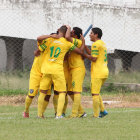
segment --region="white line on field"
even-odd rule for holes
[[[132,112],[140,112],[140,108],[139,110],[124,110],[126,109],[119,111],[115,110],[117,111],[109,111],[109,113],[119,113]],[[13,115],[20,114],[18,115],[22,116],[22,112],[18,113],[20,112],[10,112],[8,113],[0,113],[0,116],[7,115]],[[30,114],[37,112],[38,111],[30,111]],[[52,115],[47,116],[50,117],[52,117]],[[93,114],[91,113],[86,113],[89,114]],[[2,118],[1,116],[0,119]]]
[[[7,118],[3,117],[0,117],[0,120],[8,120],[15,119],[15,117],[5,117]]]
[[[13,115],[18,114],[22,114],[24,112],[10,112],[8,113],[0,113],[0,115],[10,115],[8,114],[12,115],[11,114]],[[38,111],[30,111],[31,113],[36,112]]]

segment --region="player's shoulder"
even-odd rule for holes
[[[73,42],[83,43],[82,42],[82,40],[76,38],[72,38]]]
[[[97,41],[92,44],[92,48],[90,49],[97,49],[99,47],[99,43]]]
[[[97,41],[99,42],[97,42],[101,48],[106,49],[106,45],[104,41],[100,40]]]
[[[76,47],[80,47],[82,43],[83,42],[79,39],[75,38],[74,37],[72,42]]]
[[[99,40],[95,41],[92,45],[92,48],[98,48],[102,47],[105,43],[101,40]]]

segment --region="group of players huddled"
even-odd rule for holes
[[[38,105],[38,118],[44,118],[44,113],[48,105],[52,90],[52,88],[54,92],[53,101],[55,113],[55,118],[58,119],[65,117],[65,114],[68,102],[68,97],[69,95],[73,102],[70,118],[82,117],[86,117],[87,115],[84,110],[81,104],[81,97],[82,87],[86,69],[85,70],[84,58],[90,59],[91,63],[91,91],[93,102],[93,117],[97,118],[102,117],[108,114],[104,107],[101,95],[100,94],[100,90],[105,81],[108,77],[109,72],[107,65],[107,49],[105,43],[101,40],[102,34],[102,30],[96,27],[91,29],[90,36],[90,40],[94,42],[90,50],[85,44],[85,40],[82,34],[82,30],[78,27],[74,27],[71,32],[71,27],[67,25],[63,25],[58,29],[57,33],[53,33],[50,35],[44,35],[37,38],[38,49],[34,52],[35,56],[31,71],[30,70],[29,91],[25,101],[25,109],[23,113],[24,118],[29,118],[29,108],[32,102],[33,98],[37,95],[39,90]]]

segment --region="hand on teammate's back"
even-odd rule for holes
[[[94,62],[98,59],[94,57],[90,55],[89,54],[89,59]]]
[[[39,56],[40,54],[40,49],[39,51],[38,49],[34,51],[34,55],[36,56]]]

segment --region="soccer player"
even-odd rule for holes
[[[41,73],[43,73],[43,75],[40,84],[40,94],[38,100],[38,117],[42,118],[43,116],[43,109],[44,99],[49,88],[53,81],[54,86],[54,90],[56,90],[59,94],[56,119],[57,118],[62,118],[62,112],[65,101],[66,89],[66,83],[64,75],[63,64],[64,57],[65,55],[69,50],[72,51],[72,50],[82,55],[83,53],[84,47],[85,45],[83,40],[82,46],[79,50],[75,45],[67,41],[64,37],[67,30],[67,27],[65,26],[61,26],[58,32],[59,39],[55,39],[53,40],[47,39],[45,43],[41,45],[40,44],[38,52],[41,51],[45,51],[45,58],[41,68]]]
[[[73,100],[72,113],[70,117],[72,118],[79,117],[86,117],[86,114],[83,109],[81,105],[81,95],[83,82],[85,75],[85,66],[84,61],[81,55],[74,52],[71,52],[68,58],[69,67],[70,73],[68,85],[68,93],[72,100]],[[81,46],[82,42],[80,39],[80,34],[82,34],[82,30],[80,28],[76,27],[75,26],[71,32],[71,30],[70,26],[67,25],[68,30],[67,30],[65,38],[72,43],[78,48],[82,47]]]
[[[68,68],[68,61],[67,63],[68,54],[66,54],[64,60],[64,65],[63,63],[64,69],[64,73],[66,82],[66,86],[68,82],[68,77],[69,73]],[[59,93],[58,92],[54,90],[53,103],[55,112],[55,116],[57,112],[57,108]],[[57,33],[52,33],[50,36],[46,35],[41,36],[36,39],[38,40],[41,44],[43,40],[49,38],[50,37],[54,38],[58,38],[57,34],[59,33],[55,34]],[[65,114],[68,102],[68,98],[66,94],[65,102],[63,110],[63,114],[62,114],[65,118]],[[50,94],[50,89],[49,92]]]
[[[89,55],[88,56],[92,55],[93,57],[93,62],[91,64],[91,90],[93,101],[93,107],[94,115],[92,116],[96,117],[94,118],[103,117],[109,113],[105,110],[100,92],[102,86],[108,77],[109,73],[109,71],[107,65],[107,49],[105,44],[101,39],[102,35],[102,31],[101,29],[96,27],[97,28],[92,28],[91,32],[89,36],[90,36],[90,40],[94,42],[92,45],[91,50],[91,52],[87,47],[85,48]]]
[[[29,91],[27,97],[26,95],[25,104],[25,109],[23,113],[23,117],[25,118],[29,118],[29,108],[32,102],[33,98],[37,95],[40,84],[40,81],[42,77],[41,68],[41,67],[44,57],[43,53],[41,53],[37,56],[39,57],[35,57],[34,60],[30,73],[29,86]],[[37,39],[38,43],[37,41],[38,45],[39,45],[43,44],[45,40],[43,40],[51,37],[55,37],[56,38],[55,34],[51,35],[53,34],[49,35],[47,35],[39,36]],[[44,112],[45,110],[45,109],[49,101],[51,94],[51,89],[49,89],[45,98],[45,101],[46,105],[44,107]]]

